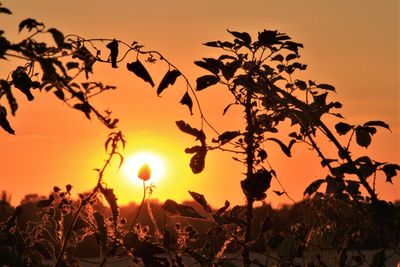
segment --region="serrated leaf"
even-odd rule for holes
[[[93,214],[97,225],[97,229],[99,234],[100,244],[102,249],[102,253],[106,253],[107,251],[107,243],[108,237],[105,222],[104,217],[101,213],[97,212],[96,212]]]
[[[157,89],[157,95],[159,96],[169,85],[173,85],[174,84],[176,80],[181,74],[179,71],[174,69],[175,70],[168,70],[168,71],[164,76],[159,85]]]
[[[390,130],[390,128],[388,124],[382,121],[369,121],[363,124],[365,125],[362,126],[377,126],[385,128],[389,130]]]
[[[306,194],[310,196],[316,192],[322,184],[326,182],[327,181],[323,179],[320,179],[313,181],[305,190],[303,194],[303,195],[307,195]]]
[[[188,92],[186,92],[180,101],[180,104],[188,106],[189,110],[190,110],[190,114],[193,115],[192,109],[193,105],[193,102]]]
[[[193,218],[205,218],[195,211],[193,207],[181,204],[179,204],[173,200],[167,199],[162,206],[164,210],[172,215]]]
[[[112,188],[104,188],[102,185],[100,188],[100,191],[105,198],[111,209],[114,221],[115,222],[119,221],[118,220],[119,214],[119,207],[117,203],[117,198],[114,193]]]
[[[15,132],[11,127],[7,119],[7,112],[6,108],[0,105],[0,127],[4,129],[7,132],[11,134],[15,134]]]
[[[211,209],[209,205],[204,196],[204,195],[198,193],[193,191],[188,191],[192,198],[206,210],[206,211],[211,212]]]
[[[205,75],[196,79],[196,85],[197,83],[196,90],[198,91],[202,90],[212,85],[217,84],[220,80],[221,79],[217,76],[211,75]]]
[[[340,135],[344,135],[352,129],[353,129],[354,126],[353,126],[346,123],[340,122],[335,125],[336,132]]]
[[[131,63],[127,63],[127,69],[132,72],[137,76],[142,79],[146,82],[150,83],[150,84],[153,88],[155,84],[154,83],[150,75],[147,70],[142,63],[138,60]]]

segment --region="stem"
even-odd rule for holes
[[[143,181],[143,197],[139,208],[133,221],[132,222],[131,226],[130,227],[130,231],[132,231],[133,227],[137,221],[137,220],[142,208],[145,201],[146,193],[145,181]]]

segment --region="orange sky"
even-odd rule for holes
[[[350,123],[361,123],[367,120],[382,119],[391,125],[392,133],[380,129],[367,153],[380,161],[400,162],[399,51],[399,4],[398,0],[328,1],[227,1],[223,0],[215,1],[154,0],[148,1],[117,0],[109,1],[69,0],[55,1],[3,0],[3,5],[13,10],[14,16],[0,15],[0,24],[9,39],[18,40],[17,29],[18,22],[28,17],[32,17],[64,32],[78,34],[87,38],[99,37],[120,39],[128,42],[137,41],[150,49],[158,50],[180,68],[194,84],[196,77],[205,73],[193,64],[194,59],[215,55],[215,51],[200,44],[207,41],[230,38],[225,29],[256,33],[266,28],[288,33],[295,41],[303,43],[305,47],[301,52],[303,62],[308,64],[307,78],[337,86],[337,99],[345,105],[342,112]],[[183,106],[178,103],[186,85],[180,80],[165,92],[162,98],[157,97],[154,89],[129,73],[123,67],[116,70],[97,64],[94,78],[118,86],[118,90],[101,95],[95,102],[100,109],[110,108],[116,117],[121,118],[120,127],[128,141],[126,156],[137,151],[153,151],[165,159],[167,165],[166,176],[158,183],[154,195],[162,200],[172,198],[178,201],[188,198],[187,190],[202,192],[213,205],[220,206],[227,199],[234,203],[244,203],[239,183],[244,170],[226,154],[217,152],[208,154],[205,172],[198,175],[191,174],[188,164],[190,157],[183,152],[184,148],[194,145],[194,140],[176,128],[175,121],[182,119],[195,126],[199,125],[198,113],[191,117]],[[92,169],[100,167],[105,156],[103,144],[109,131],[96,120],[89,121],[80,113],[70,109],[58,101],[52,94],[35,94],[37,100],[30,103],[19,97],[20,108],[16,117],[10,119],[16,132],[16,137],[0,131],[0,189],[11,193],[14,205],[27,193],[48,194],[54,185],[73,184],[76,193],[95,185],[96,177]],[[301,199],[303,190],[312,180],[325,177],[326,172],[321,167],[313,152],[295,146],[292,159],[287,159],[271,145],[270,159],[287,191],[296,200]],[[215,87],[198,93],[206,115],[218,129],[235,130],[241,125],[240,117],[221,117],[222,111],[230,99],[221,88]],[[122,204],[140,199],[140,187],[113,170],[107,174],[106,183],[114,188]],[[378,190],[385,199],[394,200],[400,195],[400,179],[396,177],[392,186],[378,181]],[[161,65],[150,70],[155,81],[159,81],[167,68]],[[287,197],[269,194],[267,200],[275,205],[288,202]],[[0,76],[4,78],[6,66],[4,60],[0,65]],[[275,180],[270,189],[281,190]]]

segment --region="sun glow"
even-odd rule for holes
[[[140,152],[126,158],[123,164],[123,170],[124,176],[128,178],[131,181],[137,184],[142,184],[142,180],[138,178],[139,171],[146,163],[150,167],[151,173],[150,179],[145,182],[157,184],[164,176],[165,174],[165,164],[163,160],[157,155],[153,153],[147,152]]]

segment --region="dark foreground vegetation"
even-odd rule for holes
[[[106,158],[103,165],[95,169],[98,181],[88,193],[74,195],[71,185],[55,187],[50,195],[42,199],[34,195],[29,196],[17,207],[11,207],[5,194],[1,203],[0,246],[0,265],[13,266],[77,266],[81,257],[93,256],[99,259],[97,265],[104,266],[111,257],[126,257],[133,264],[148,266],[183,266],[188,259],[201,266],[268,266],[272,260],[279,266],[298,266],[296,258],[301,258],[303,266],[385,266],[386,262],[400,253],[399,207],[381,198],[376,183],[377,178],[393,184],[400,164],[378,160],[364,154],[378,130],[390,130],[389,125],[382,120],[371,120],[359,125],[348,123],[340,113],[341,103],[333,100],[334,86],[309,79],[303,80],[299,74],[308,68],[300,59],[301,43],[294,42],[286,33],[266,29],[253,36],[246,32],[229,31],[231,40],[206,42],[204,45],[218,51],[213,58],[205,57],[193,63],[208,73],[196,79],[196,86],[192,86],[188,77],[163,55],[153,50],[146,50],[137,42],[129,43],[115,39],[87,39],[73,34],[67,35],[29,17],[17,25],[22,40],[14,42],[7,39],[4,31],[0,30],[0,60],[16,60],[18,67],[0,75],[0,127],[3,134],[16,134],[8,116],[16,116],[21,100],[15,97],[15,92],[20,91],[28,101],[35,101],[35,94],[45,93],[54,94],[55,99],[90,119],[95,118],[112,131],[105,141]],[[231,207],[229,202],[217,209],[211,208],[203,194],[188,191],[197,206],[176,203],[172,198],[161,204],[150,202],[152,186],[146,184],[152,171],[143,167],[137,177],[143,180],[143,200],[138,207],[119,208],[116,194],[103,181],[103,175],[115,157],[122,163],[126,140],[110,110],[101,111],[91,102],[94,96],[116,88],[91,79],[94,64],[103,64],[126,71],[152,86],[156,85],[146,67],[151,64],[161,64],[166,67],[166,73],[157,86],[156,95],[162,94],[180,78],[187,84],[179,102],[201,118],[197,128],[182,120],[175,122],[178,128],[195,139],[196,145],[185,149],[185,153],[192,154],[189,166],[195,174],[203,171],[208,153],[218,151],[233,156],[234,161],[243,166],[243,179],[240,184],[245,200],[244,205]],[[281,148],[283,157],[292,157],[292,146],[303,146],[312,150],[320,160],[327,176],[311,183],[303,192],[306,200],[274,211],[267,204],[257,208],[257,203],[263,203],[271,193],[289,196],[284,187],[279,191],[269,191],[272,178],[279,182],[277,172],[269,161],[270,149]],[[243,111],[237,119],[243,122],[241,129],[225,129],[219,132],[205,116],[197,95],[216,85],[231,95],[231,103],[222,111],[225,115],[233,105]],[[326,250],[335,252],[334,262],[326,262],[320,255]],[[365,258],[362,249],[379,249],[370,260]],[[227,253],[239,254],[239,262],[225,259]],[[0,5],[0,15],[11,15],[12,11]],[[253,257],[254,253],[265,255],[264,263]]]

